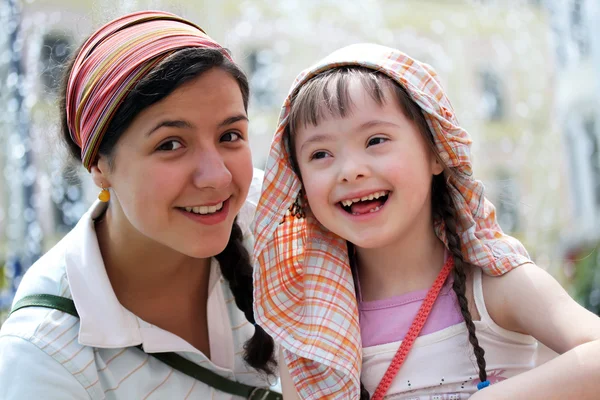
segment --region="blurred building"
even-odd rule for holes
[[[563,226],[559,248],[563,254],[565,276],[571,280],[572,291],[579,301],[600,315],[600,254],[597,249],[600,244],[600,3],[596,0],[552,0],[547,3],[551,14],[551,22],[555,48],[557,73],[555,81],[556,93],[554,112],[562,137],[562,147],[566,153],[567,181],[564,189],[568,196],[567,208],[570,222]]]

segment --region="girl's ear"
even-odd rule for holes
[[[438,157],[433,156],[432,159],[432,173],[433,175],[437,175],[441,174],[444,170],[444,166],[442,164],[438,159]]]

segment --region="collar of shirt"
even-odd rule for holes
[[[185,340],[174,334],[144,321],[121,305],[114,292],[106,272],[99,247],[94,225],[94,219],[100,216],[106,208],[106,203],[96,202],[82,218],[69,236],[75,239],[67,249],[65,259],[67,275],[72,296],[80,318],[79,342],[84,345],[102,348],[118,348],[134,346],[142,344],[145,352],[190,352],[205,356]],[[208,305],[209,335],[212,362],[230,370],[233,366],[233,341],[230,322],[220,282],[222,277],[218,263],[213,257],[211,264]]]

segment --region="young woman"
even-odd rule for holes
[[[19,287],[12,313],[0,330],[0,399],[43,399],[248,398],[278,399],[281,395],[265,390],[274,365],[272,339],[255,324],[252,308],[252,270],[247,249],[252,243],[249,227],[260,183],[260,173],[254,177],[248,140],[248,80],[226,51],[194,24],[170,13],[148,11],[125,15],[100,28],[83,44],[68,71],[61,109],[64,139],[73,156],[80,159],[100,191],[99,199],[65,238],[30,268]]]

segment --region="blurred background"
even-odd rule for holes
[[[501,227],[524,242],[535,262],[552,273],[579,303],[600,315],[600,49],[600,0],[319,0],[237,1],[223,0],[0,0],[0,324],[5,316],[23,273],[35,260],[69,231],[99,193],[83,167],[70,165],[58,139],[60,84],[63,65],[93,30],[118,15],[140,9],[161,9],[177,13],[199,24],[212,37],[230,49],[251,80],[252,94],[250,113],[251,140],[255,166],[263,168],[282,102],[296,74],[333,50],[355,42],[374,42],[397,48],[436,67],[461,122],[473,138],[474,172],[484,182],[488,196],[496,206]]]

